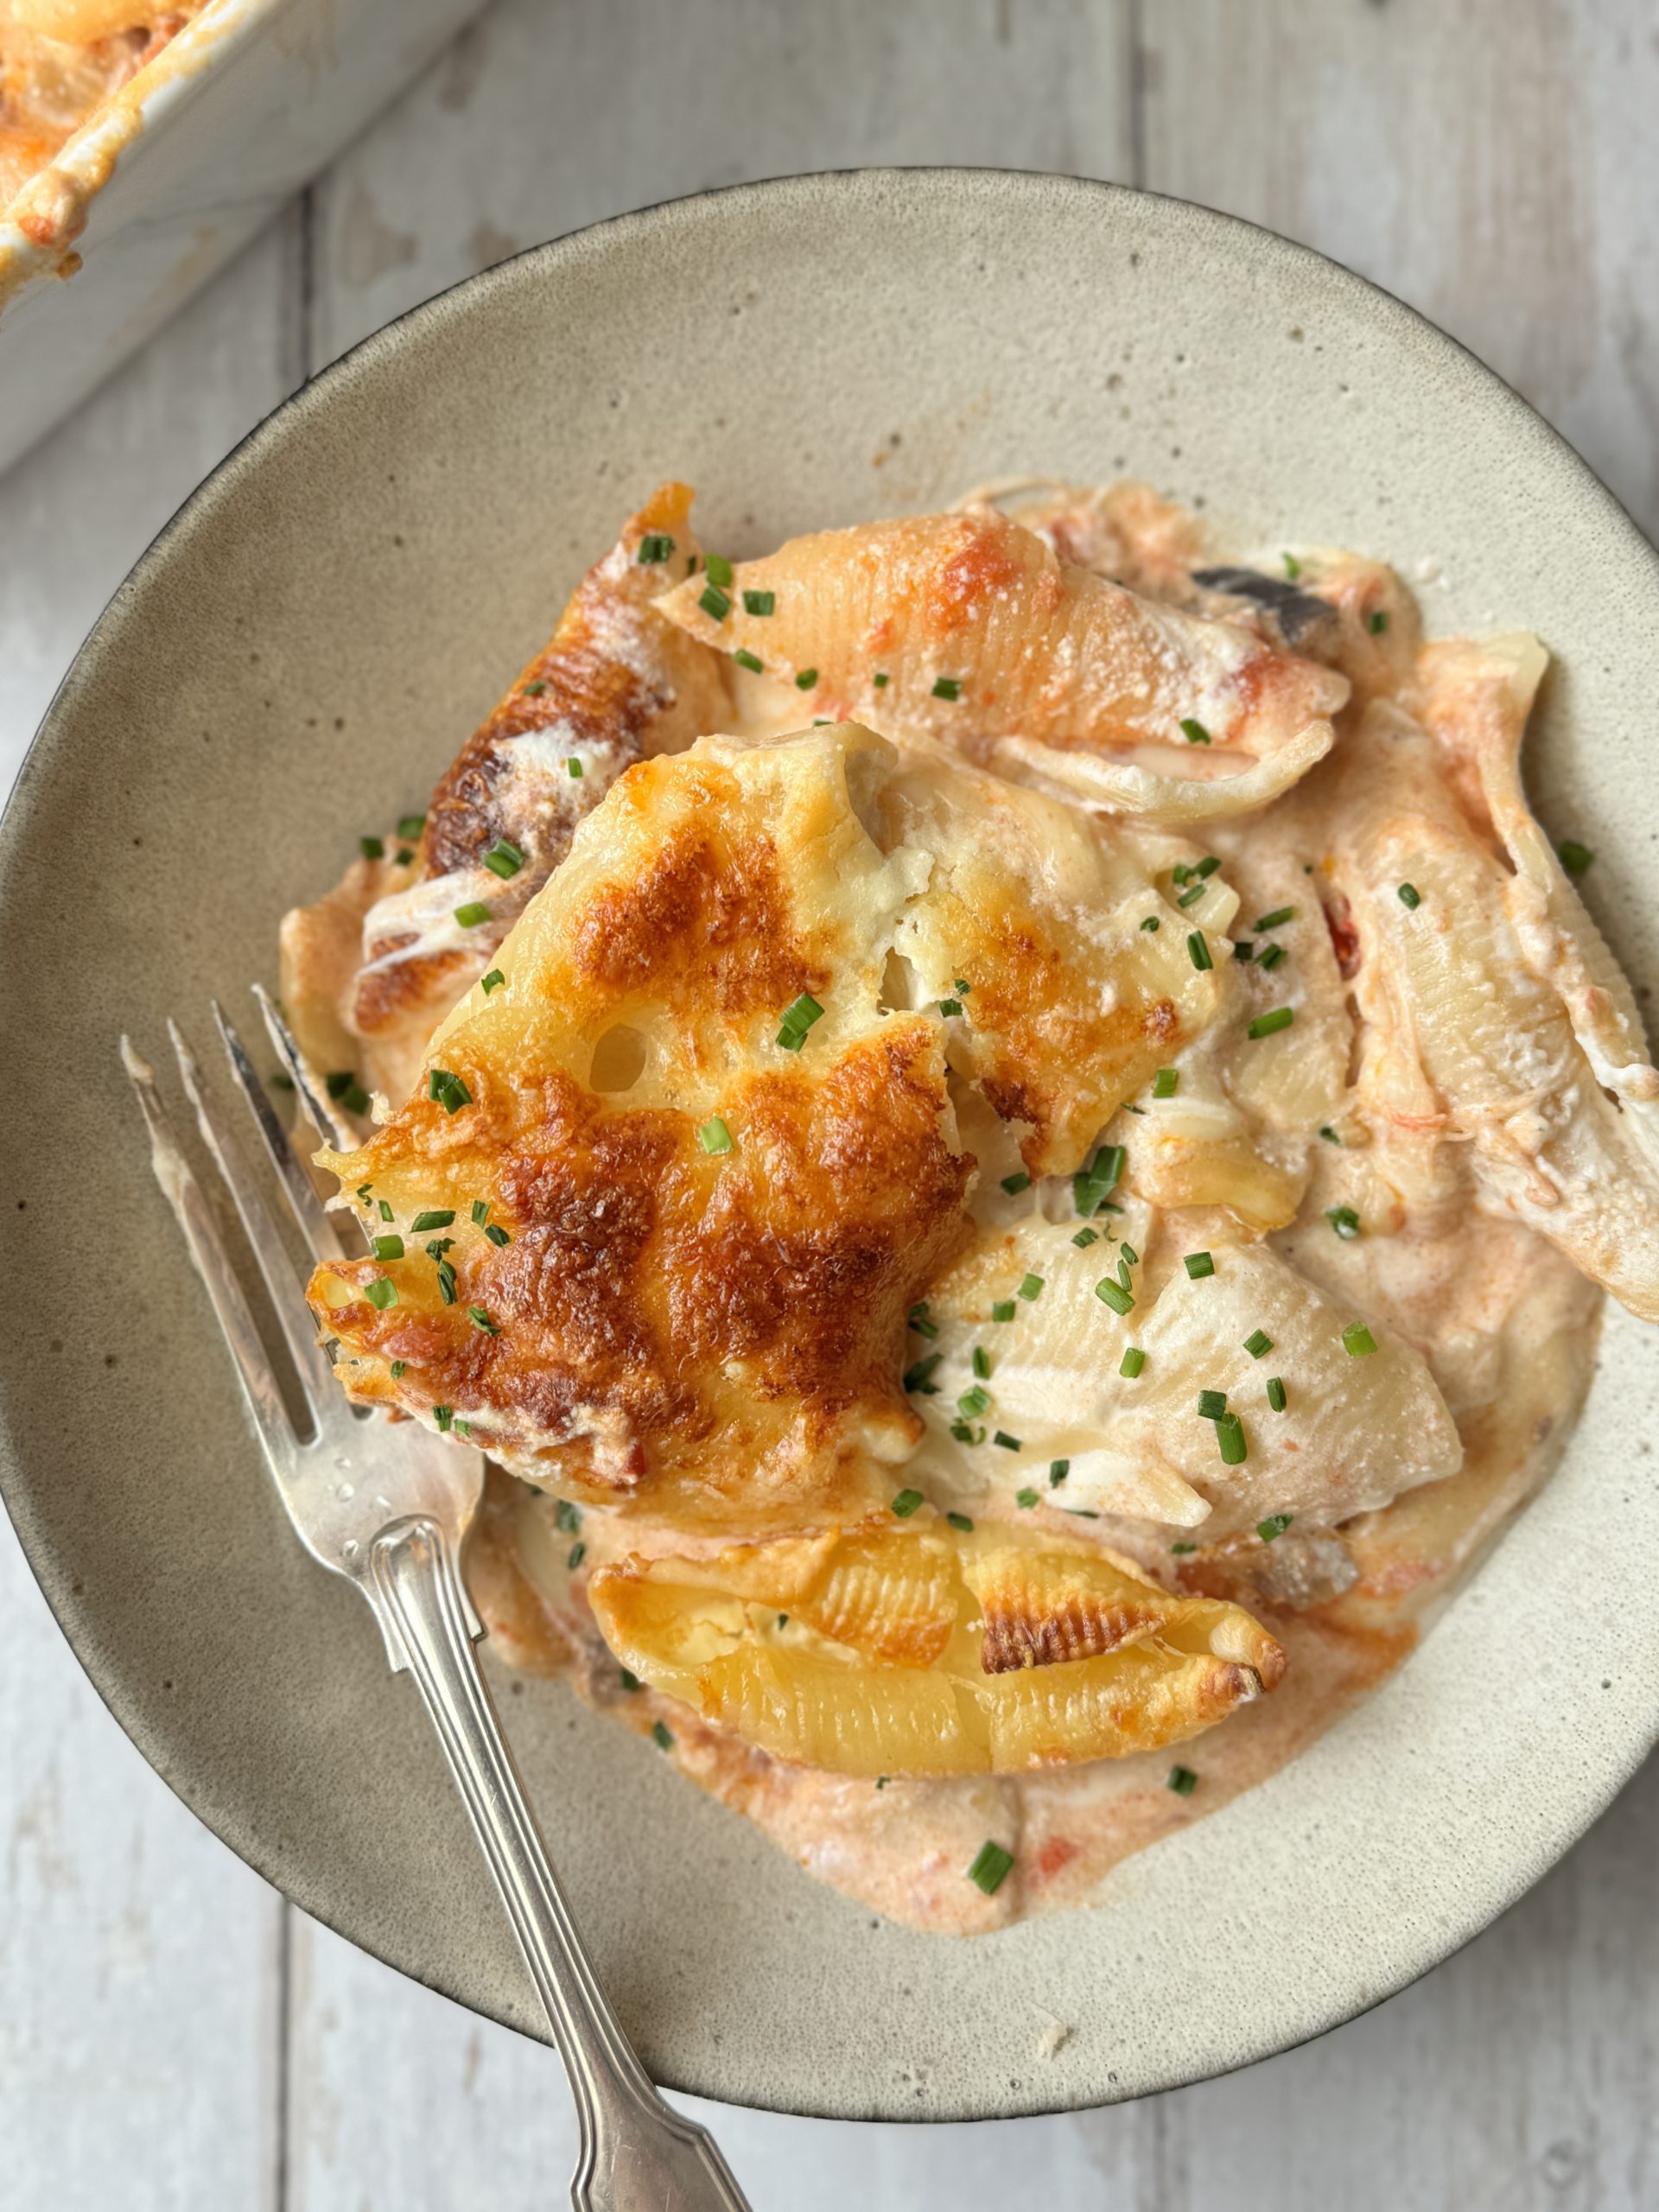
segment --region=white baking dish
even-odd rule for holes
[[[5,467],[79,401],[240,247],[296,188],[327,163],[477,8],[480,0],[218,0],[83,126],[0,216],[0,470]]]

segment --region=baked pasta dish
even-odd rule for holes
[[[207,0],[0,0],[0,209],[3,209],[28,181],[49,165],[70,136],[164,48],[207,5]]]
[[[1659,1317],[1659,1088],[1633,998],[1579,897],[1588,851],[1546,838],[1523,797],[1518,754],[1547,656],[1531,635],[1427,640],[1413,596],[1385,565],[1328,548],[1212,548],[1193,515],[1139,486],[993,486],[952,511],[823,531],[741,562],[702,546],[686,486],[668,483],[632,518],[416,815],[388,810],[337,887],[283,925],[284,1003],[337,1122],[320,1162],[363,1225],[364,1257],[318,1268],[310,1299],[344,1389],[486,1452],[493,1466],[468,1571],[498,1650],[515,1667],[563,1676],[830,1883],[903,1923],[967,1933],[1090,1897],[1112,1865],[1274,1771],[1402,1662],[1459,1577],[1548,1472],[1588,1385],[1603,1292]]]

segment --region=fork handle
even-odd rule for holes
[[[372,1541],[364,1586],[399,1666],[413,1675],[504,1902],[569,2075],[578,2113],[580,2145],[570,2203],[584,2212],[748,2212],[747,2203],[708,2132],[665,2104],[641,2066],[593,1972],[547,1857],[479,1665],[455,1547],[435,1521],[420,1515],[388,1524]]]

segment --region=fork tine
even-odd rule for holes
[[[287,1346],[296,1367],[309,1413],[319,1428],[340,1402],[340,1394],[305,1300],[305,1282],[291,1260],[275,1220],[236,1141],[207,1099],[196,1058],[176,1022],[169,1018],[168,1027],[186,1094],[194,1109],[200,1135],[232,1198],[269,1292]]]
[[[338,1224],[345,1217],[327,1211],[279,1119],[236,1029],[215,1000],[212,1010],[233,1075],[257,1127],[264,1150],[277,1174],[291,1212],[314,1258],[320,1261],[349,1258]],[[296,1084],[302,1085],[301,1094],[319,1128],[318,1106],[296,1054]],[[269,1006],[263,992],[257,992],[263,1006]]]
[[[251,988],[262,1013],[268,1035],[317,1129],[327,1135],[335,1148],[343,1152],[354,1149],[359,1140],[335,1109],[333,1101],[318,1088],[312,1071],[279,1007],[262,985],[256,982]]]
[[[123,1033],[120,1041],[122,1059],[148,1126],[155,1176],[178,1222],[236,1366],[259,1438],[273,1472],[284,1479],[291,1465],[296,1440],[276,1382],[250,1311],[200,1186],[179,1145],[156,1085],[154,1071]]]

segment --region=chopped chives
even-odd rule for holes
[[[425,1254],[435,1262],[441,1261],[447,1251],[453,1247],[454,1242],[453,1238],[435,1239],[428,1242],[423,1248]]]
[[[902,1378],[902,1388],[907,1393],[938,1395],[938,1386],[930,1380],[942,1361],[944,1354],[935,1351],[913,1363],[906,1370]]]
[[[1176,1096],[1179,1087],[1179,1071],[1173,1068],[1160,1068],[1154,1073],[1152,1095],[1155,1100],[1163,1100]]]
[[[1016,1452],[1022,1449],[1022,1440],[998,1428],[994,1433],[993,1441],[995,1445]]]
[[[453,1408],[448,1405],[435,1405],[432,1409],[435,1424],[441,1433],[449,1433],[453,1421]]]
[[[671,1750],[675,1740],[672,1732],[664,1722],[659,1719],[653,1722],[651,1731],[652,1738],[660,1751],[666,1752]]]
[[[706,554],[704,559],[704,571],[712,585],[723,588],[729,588],[734,581],[734,569],[729,560],[715,554]]]
[[[1369,617],[1368,626],[1370,632],[1374,635],[1381,635],[1387,632],[1389,623],[1389,611],[1378,609],[1372,612]]]
[[[1253,1019],[1248,1026],[1247,1035],[1252,1039],[1259,1039],[1291,1027],[1294,1019],[1294,1009],[1288,1007],[1281,1007]]]
[[[1205,725],[1194,717],[1183,717],[1179,725],[1188,743],[1208,745],[1211,742],[1211,735]]]
[[[1253,1358],[1259,1359],[1273,1348],[1274,1341],[1266,1332],[1258,1327],[1244,1340],[1243,1348],[1246,1350]]]
[[[525,855],[520,849],[504,837],[498,837],[489,852],[484,857],[484,866],[504,880],[509,880],[522,869],[525,863]]]
[[[878,671],[874,675],[873,681],[874,686],[878,689],[884,688],[890,683],[890,675],[885,671]]]
[[[931,696],[948,702],[955,702],[959,699],[961,689],[960,680],[942,676],[936,680],[931,689]]]
[[[970,1424],[962,1419],[950,1423],[950,1433],[957,1440],[964,1444],[976,1445],[983,1444],[985,1433],[982,1427],[976,1433]]]
[[[823,1007],[808,993],[801,993],[783,1013],[775,1041],[783,1049],[797,1052],[801,1051],[807,1032],[823,1015]]]
[[[1018,1171],[1001,1179],[1001,1186],[1008,1195],[1017,1195],[1027,1190],[1031,1185],[1031,1176],[1024,1171]]]
[[[795,677],[796,687],[804,691],[815,688],[818,680],[818,672],[816,667],[800,671]]]
[[[1296,909],[1287,906],[1274,910],[1257,918],[1253,926],[1259,934],[1281,927],[1294,918]]]
[[[474,1225],[482,1226],[486,1224],[490,1209],[488,1202],[481,1198],[472,1201],[470,1208],[470,1217]],[[446,1226],[454,1217],[451,1214],[446,1217],[433,1219],[430,1225],[435,1227]]]
[[[567,1557],[567,1571],[574,1572],[579,1567],[585,1555],[586,1550],[585,1543],[579,1541],[570,1548]]]
[[[1268,946],[1260,957],[1259,965],[1262,970],[1270,972],[1288,957],[1287,950],[1283,944],[1276,943]]]
[[[1202,972],[1212,969],[1213,963],[1204,933],[1200,931],[1189,933],[1187,939],[1187,947],[1193,969]]]
[[[376,1236],[372,1240],[372,1249],[375,1258],[384,1262],[400,1259],[404,1256],[404,1240],[400,1235],[391,1233]]]
[[[402,868],[411,864],[414,856],[412,849],[405,846],[400,846],[396,856],[397,864]]]
[[[366,860],[377,861],[385,857],[385,844],[383,840],[377,836],[365,836],[359,839],[361,855]]]
[[[486,1224],[484,1232],[487,1239],[499,1249],[508,1245],[512,1240],[509,1231],[499,1224]]]
[[[1070,1472],[1070,1458],[1061,1458],[1050,1461],[1049,1481],[1051,1488],[1058,1486],[1065,1481]]]
[[[730,613],[732,602],[727,592],[712,582],[707,586],[700,595],[697,605],[716,623],[723,622]]]
[[[699,1135],[703,1151],[709,1154],[723,1154],[734,1150],[734,1142],[728,1126],[721,1117],[715,1116],[700,1127]]]
[[[1595,857],[1592,849],[1575,841],[1565,840],[1557,848],[1559,859],[1567,874],[1575,879],[1586,874],[1592,864]]]
[[[1248,1457],[1248,1447],[1241,1421],[1236,1413],[1230,1411],[1221,1416],[1216,1424],[1217,1444],[1222,1461],[1230,1466],[1243,1464]]]
[[[469,1317],[474,1325],[486,1333],[493,1336],[499,1334],[499,1326],[492,1319],[485,1307],[473,1304],[467,1309]]]
[[[956,999],[948,998],[938,1001],[938,1010],[941,1016],[947,1019],[963,1016],[963,1009],[960,1001]]]
[[[890,1510],[896,1517],[908,1518],[920,1507],[924,1501],[920,1492],[912,1489],[904,1489],[891,1500]]]
[[[991,1402],[989,1394],[976,1382],[960,1395],[957,1402],[958,1410],[965,1418],[976,1418],[988,1410]]]
[[[775,594],[771,591],[762,591],[746,588],[741,594],[745,612],[753,617],[771,617],[775,608]]]
[[[1071,1241],[1079,1249],[1086,1249],[1099,1239],[1099,1232],[1090,1227],[1085,1227],[1074,1234]]]
[[[1147,917],[1140,923],[1140,928],[1143,931],[1155,932],[1160,928],[1160,918],[1154,915]]]
[[[989,1353],[983,1345],[976,1345],[973,1349],[971,1357],[972,1372],[982,1380],[988,1379],[992,1370]]]
[[[1120,1363],[1119,1375],[1125,1379],[1136,1379],[1145,1369],[1147,1354],[1140,1347],[1126,1347]]]
[[[400,1359],[391,1363],[389,1370],[391,1379],[395,1381],[401,1380],[406,1370],[406,1362]]]
[[[1192,874],[1200,879],[1205,879],[1218,870],[1221,865],[1219,858],[1214,855],[1207,855],[1194,866],[1191,871]]]
[[[454,910],[454,919],[464,927],[474,927],[488,922],[492,918],[492,911],[487,903],[481,901],[469,901]]]
[[[953,978],[953,986],[957,994],[964,998],[970,994],[973,987],[969,982],[960,977]]]
[[[752,672],[764,673],[764,664],[760,658],[747,648],[740,647],[734,650],[732,657],[736,664]]]
[[[444,1105],[446,1111],[452,1115],[471,1102],[471,1094],[462,1078],[452,1072],[434,1066],[429,1072],[429,1097]]]
[[[1001,1846],[988,1840],[982,1847],[967,1872],[967,1877],[988,1896],[994,1894],[1015,1864],[1014,1855]]]
[[[455,1303],[455,1274],[452,1264],[441,1257],[436,1263],[436,1274],[442,1302],[447,1306]]]
[[[1185,1555],[1195,1553],[1200,1548],[1196,1543],[1186,1541],[1173,1542],[1169,1548],[1173,1555]]]
[[[583,765],[578,757],[573,755],[567,758],[565,764],[568,774],[574,779],[581,779],[585,774]]]
[[[545,680],[536,680],[525,683],[520,687],[521,696],[537,697],[546,691],[547,686]]]
[[[1268,1517],[1256,1524],[1256,1533],[1264,1543],[1273,1541],[1290,1526],[1294,1516],[1289,1513],[1281,1513]]]
[[[505,981],[504,973],[498,969],[487,972],[481,979],[481,987],[486,997],[495,989],[503,986]]]
[[[1011,1322],[1014,1317],[1016,1310],[1014,1300],[1011,1300],[995,1301],[991,1307],[991,1317],[994,1322],[1001,1323]]]
[[[1215,1263],[1211,1254],[1206,1249],[1185,1255],[1184,1265],[1189,1279],[1198,1280],[1211,1276],[1215,1274]]]
[[[1126,1163],[1126,1148],[1121,1145],[1099,1147],[1088,1165],[1073,1175],[1074,1205],[1078,1214],[1086,1218],[1109,1203],[1109,1194],[1120,1182]]]
[[[1200,1392],[1197,1403],[1198,1417],[1217,1421],[1227,1412],[1226,1393],[1211,1389],[1205,1389]]]
[[[1135,1301],[1129,1291],[1109,1277],[1102,1279],[1095,1287],[1096,1295],[1120,1315],[1126,1315],[1134,1309]]]
[[[638,562],[642,564],[655,564],[666,562],[675,550],[675,542],[671,535],[652,533],[642,536],[638,554]]]
[[[378,1210],[381,1219],[391,1223],[395,1217],[393,1209],[389,1202],[383,1198],[378,1201]]]
[[[1040,1502],[1039,1494],[1034,1488],[1027,1486],[1022,1488],[1015,1493],[1015,1503],[1022,1510],[1033,1510]]]
[[[1326,1211],[1325,1217],[1338,1236],[1344,1240],[1352,1240],[1361,1234],[1360,1217],[1351,1205],[1341,1205]]]
[[[937,1324],[931,1319],[926,1302],[923,1301],[912,1308],[907,1316],[908,1327],[929,1341],[936,1340],[939,1332]]]
[[[365,1295],[372,1306],[379,1310],[384,1310],[397,1302],[397,1291],[395,1284],[390,1278],[380,1277],[365,1286]]]
[[[1033,1273],[1027,1273],[1018,1288],[1017,1296],[1029,1302],[1034,1302],[1039,1295],[1045,1285],[1045,1279]]]
[[[1345,1351],[1351,1357],[1358,1357],[1370,1356],[1375,1353],[1377,1348],[1374,1337],[1367,1326],[1360,1322],[1346,1325],[1342,1333],[1342,1342]]]
[[[556,1525],[562,1533],[575,1535],[581,1526],[581,1516],[579,1508],[571,1501],[562,1499],[557,1502],[556,1512]]]
[[[399,838],[411,840],[418,839],[423,831],[426,817],[423,813],[401,817],[397,825]]]
[[[1179,895],[1176,902],[1179,907],[1184,910],[1190,908],[1205,896],[1207,887],[1204,882],[1198,882],[1192,885]]]
[[[1285,1385],[1281,1378],[1274,1376],[1268,1379],[1266,1388],[1267,1399],[1270,1408],[1282,1414],[1287,1408],[1287,1395]]]
[[[1302,563],[1291,553],[1287,551],[1281,555],[1286,575],[1291,581],[1296,581],[1302,575]]]
[[[1166,1786],[1178,1796],[1187,1796],[1192,1795],[1198,1786],[1198,1777],[1193,1770],[1183,1765],[1178,1764],[1171,1769],[1166,1778]]]
[[[272,1086],[283,1091],[292,1092],[296,1087],[292,1077],[283,1070],[273,1071],[270,1079]]]
[[[1254,956],[1254,944],[1252,941],[1245,940],[1235,941],[1233,948],[1233,957],[1236,963],[1247,963],[1252,960]]]
[[[366,1205],[372,1194],[372,1186],[371,1183],[367,1183],[357,1187],[356,1195],[359,1201]]]
[[[642,1688],[640,1679],[629,1669],[624,1668],[620,1669],[620,1686],[625,1692],[636,1693]]]
[[[1408,882],[1402,882],[1397,887],[1397,895],[1400,900],[1408,910],[1415,911],[1421,904],[1421,895],[1414,885]]]
[[[950,1526],[963,1533],[972,1532],[975,1524],[969,1516],[957,1511],[949,1511],[945,1516]]]
[[[1320,1126],[1319,1134],[1322,1140],[1339,1147],[1342,1143],[1342,1139],[1337,1131],[1329,1124]]]

